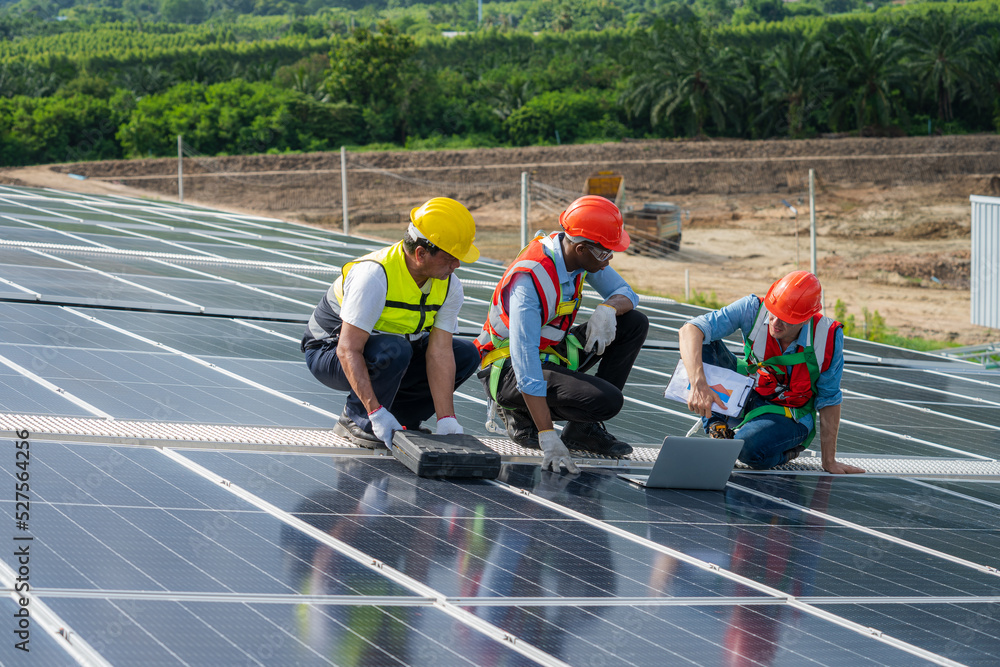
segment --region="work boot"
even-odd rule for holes
[[[384,443],[372,433],[366,431],[355,423],[355,422],[343,412],[338,419],[338,424],[333,428],[334,433],[349,440],[356,445],[370,449],[385,447]]]
[[[805,450],[805,446],[800,445],[788,450],[783,453],[784,459],[779,465],[784,465],[797,458]]]
[[[708,424],[707,429],[709,437],[716,439],[734,439],[735,433],[728,425],[726,422],[720,421],[713,421]]]
[[[590,452],[611,457],[619,458],[632,454],[633,448],[629,445],[619,440],[607,431],[603,423],[599,422],[569,422],[563,430],[561,438],[568,448]]]
[[[537,429],[530,414],[527,410],[508,409],[497,406],[497,411],[506,426],[508,437],[515,443],[523,447],[533,449],[540,449]]]

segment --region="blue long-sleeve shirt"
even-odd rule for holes
[[[693,318],[690,322],[699,328],[705,336],[705,344],[721,339],[740,329],[745,339],[752,330],[761,302],[757,295],[749,295],[718,310]],[[841,385],[844,363],[843,349],[844,343],[842,328],[838,327],[834,339],[833,356],[829,368],[820,374],[816,387],[815,408],[818,410],[829,406],[841,404],[843,399]],[[788,345],[782,353],[787,354],[796,351],[807,343],[808,333],[804,326],[797,339]],[[812,429],[813,420],[811,415],[802,418],[801,423]]]
[[[546,396],[547,385],[543,377],[538,345],[541,337],[542,317],[542,308],[540,299],[530,275],[522,272],[513,278],[501,296],[508,304],[511,360],[517,380],[517,387],[522,393],[534,396]],[[634,308],[638,305],[638,296],[618,273],[609,266],[595,273],[588,273],[584,281],[606,300],[617,293],[630,298]],[[553,253],[563,301],[572,297],[575,280],[583,270],[567,271],[561,243],[564,234],[559,234],[553,241],[547,238],[542,241]]]

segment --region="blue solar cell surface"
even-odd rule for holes
[[[37,619],[29,662],[7,642],[0,650],[2,664],[77,665],[55,623],[113,664],[506,664],[820,664],[827,665],[994,664],[999,650],[996,607],[1000,589],[1000,483],[994,478],[929,479],[737,473],[725,492],[640,489],[597,467],[576,477],[540,471],[537,465],[505,464],[498,482],[421,480],[391,458],[266,451],[223,451],[69,442],[42,433],[31,436],[32,592],[59,620]],[[0,418],[26,415],[329,428],[342,408],[345,394],[326,389],[307,372],[298,346],[305,322],[343,263],[379,246],[320,229],[184,205],[5,187],[0,198],[0,277],[26,289],[0,282]],[[994,459],[1000,437],[1000,374],[937,356],[849,339],[840,452],[880,455]],[[677,361],[677,330],[700,308],[643,298],[652,325],[647,345],[631,373],[623,411],[606,425],[624,441],[652,446],[695,423],[685,406],[662,398]],[[460,326],[477,332],[502,267],[481,262],[455,272],[467,285]],[[485,436],[485,393],[474,378],[456,391],[455,408],[466,432]],[[18,564],[8,549],[0,565],[0,582],[9,589]],[[19,470],[12,461],[0,474],[12,486]],[[16,512],[14,496],[0,500],[7,516]],[[583,314],[598,302],[587,294]]]

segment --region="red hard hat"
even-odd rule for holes
[[[620,252],[626,250],[630,243],[630,236],[624,231],[622,214],[615,204],[606,198],[595,195],[586,195],[572,202],[560,216],[560,222],[566,233],[572,236],[585,238],[613,251]]]
[[[775,282],[768,291],[763,302],[768,311],[783,321],[789,324],[797,324],[805,321],[821,311],[822,305],[822,289],[818,278],[812,273],[805,271],[794,271]]]

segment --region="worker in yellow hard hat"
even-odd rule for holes
[[[841,381],[844,362],[842,324],[822,315],[822,288],[817,276],[806,271],[794,271],[774,282],[763,299],[751,294],[721,309],[692,319],[679,330],[679,349],[691,385],[688,408],[702,417],[702,424],[710,438],[737,438],[745,441],[738,459],[753,469],[765,469],[784,464],[798,457],[813,442],[818,418],[822,467],[833,474],[864,473],[864,469],[836,460],[836,450],[842,403]],[[718,414],[725,404],[706,379],[706,363],[754,377],[754,387],[737,417]],[[741,329],[744,340],[743,358],[738,361],[722,340]]]
[[[461,281],[452,274],[462,262],[474,262],[480,256],[475,244],[475,221],[466,207],[453,199],[436,196],[410,212],[410,224],[401,241],[345,264],[339,276],[321,300],[309,320],[301,345],[310,371],[324,385],[349,392],[345,406],[333,431],[366,448],[390,444],[393,432],[405,428],[430,432],[420,424],[436,413],[438,434],[459,434],[464,431],[454,415],[453,391],[475,372],[480,355],[472,342],[453,338],[464,297]]]

